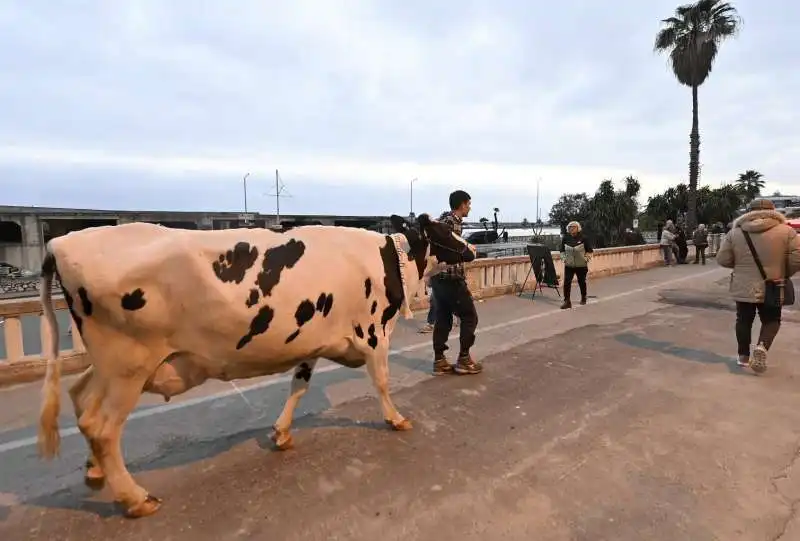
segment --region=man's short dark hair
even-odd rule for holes
[[[471,200],[470,195],[466,191],[460,190],[456,190],[450,194],[449,199],[449,203],[451,210],[456,210],[463,204]]]

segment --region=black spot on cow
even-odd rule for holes
[[[371,306],[371,311],[370,309],[371,314],[375,314],[375,313],[377,309],[377,301],[373,301],[372,305]]]
[[[82,335],[82,328],[83,320],[77,313],[74,308],[74,299],[62,284],[61,289],[63,294],[70,313],[77,329],[78,333]]]
[[[144,297],[144,291],[140,287],[131,292],[124,294],[121,300],[121,305],[123,309],[131,311],[140,310],[146,305],[146,301]]]
[[[299,370],[296,371],[295,376],[296,379],[302,379],[306,381],[306,382],[310,381],[312,375],[312,371],[310,367],[307,363],[303,362],[299,367]]]
[[[317,300],[316,306],[316,310],[323,313],[323,316],[327,317],[332,307],[333,301],[333,294],[329,294],[321,293]]]
[[[81,308],[83,312],[87,317],[92,315],[93,309],[93,305],[90,299],[89,299],[87,290],[82,286],[78,288],[78,295],[81,302]]]
[[[313,318],[315,311],[315,306],[310,300],[306,299],[301,302],[298,306],[296,310],[295,317],[298,327],[302,327],[302,326]]]
[[[369,337],[367,341],[368,345],[373,349],[377,348],[378,343],[378,339],[375,333],[375,325],[371,323],[368,329],[368,333]]]
[[[315,313],[315,305],[310,300],[306,299],[306,300],[301,301],[296,310],[295,317],[298,327],[299,328],[287,338],[285,342],[287,344],[297,338],[300,333],[300,328],[312,319]]]
[[[55,274],[57,270],[55,255],[48,251],[45,256],[41,267],[41,271],[43,275],[50,276]]]
[[[279,283],[281,274],[284,269],[293,268],[305,252],[305,244],[301,241],[290,239],[287,243],[267,249],[264,254],[262,265],[262,269],[257,276],[256,283],[264,296],[270,295],[274,287]]]
[[[250,289],[248,300],[247,298],[246,303],[246,307],[250,308],[254,306],[258,303],[259,299],[259,290],[255,288]]]
[[[363,339],[364,335],[364,333],[363,329],[360,324],[357,324],[354,328],[357,337],[361,339]]]
[[[386,325],[398,312],[404,297],[401,275],[398,257],[394,244],[390,236],[386,236],[386,242],[380,249],[380,254],[384,269],[384,284],[386,293],[387,305],[382,314],[381,319],[384,335],[386,334]]]
[[[372,284],[371,280],[368,276],[365,281],[365,297],[368,299],[370,297],[372,288]]]
[[[62,293],[75,326],[80,334],[82,335],[83,320],[74,307],[74,299],[61,282],[58,272],[57,263],[55,255],[48,251],[46,254],[42,264],[42,273],[48,275],[52,275],[56,277]],[[85,342],[85,337],[81,336],[81,337]]]
[[[220,255],[218,261],[212,262],[212,267],[215,274],[222,282],[234,282],[238,284],[242,282],[246,273],[254,264],[258,256],[258,249],[246,242],[238,242],[233,248],[225,253]]]
[[[271,322],[274,316],[274,311],[269,305],[263,306],[252,320],[250,324],[249,332],[238,341],[236,348],[237,350],[241,349],[251,341],[256,335],[265,333],[268,329]]]

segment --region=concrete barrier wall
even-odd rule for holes
[[[0,350],[0,386],[39,379],[45,374],[45,363],[40,352],[46,349],[47,339],[41,315],[41,305],[38,298],[0,301],[0,317],[4,322],[0,328],[4,336],[5,357]],[[467,265],[467,282],[475,297],[480,299],[519,292],[530,269],[529,257],[516,256],[477,260]],[[589,277],[594,278],[647,269],[663,265],[658,245],[644,245],[596,250],[590,265]],[[62,350],[64,373],[74,373],[88,366],[85,350],[74,323],[70,320],[71,348]],[[30,329],[31,318],[38,318],[39,341],[37,349],[35,337],[23,336],[23,320]],[[426,309],[428,305],[427,297],[413,299],[411,305],[414,310]],[[563,277],[563,265],[557,252],[552,254],[558,275]],[[537,286],[532,274],[525,286],[525,291],[531,291]],[[55,297],[56,309],[67,309],[63,298]],[[62,334],[67,330],[61,328]]]

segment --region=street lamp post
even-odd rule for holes
[[[250,174],[249,172],[244,175],[243,179],[244,201],[245,226],[248,225],[249,221],[247,202],[247,178]]]

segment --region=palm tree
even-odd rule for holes
[[[748,170],[739,175],[738,179],[735,184],[745,200],[743,202],[746,204],[753,200],[760,195],[761,189],[765,187],[765,182],[762,180],[763,176],[760,172],[753,170]]]
[[[663,27],[656,36],[654,50],[660,53],[669,53],[669,60],[673,73],[680,83],[692,89],[692,126],[690,136],[689,189],[687,226],[690,231],[696,226],[697,210],[697,187],[699,175],[699,161],[700,143],[698,113],[698,89],[705,81],[711,72],[721,42],[737,33],[741,22],[735,9],[731,3],[718,0],[700,0],[695,3],[677,7],[673,16],[662,21]]]

